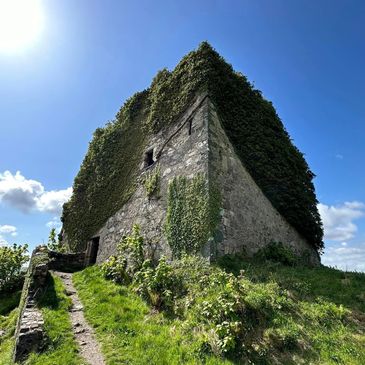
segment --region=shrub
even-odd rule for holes
[[[22,265],[26,263],[29,258],[26,253],[27,253],[28,245],[19,245],[15,244],[11,246],[0,247],[0,292],[6,291],[10,291],[20,286],[24,276],[22,272]]]
[[[281,263],[285,265],[292,266],[299,263],[298,258],[291,249],[285,246],[280,242],[273,242],[268,245],[257,252],[255,256],[256,259],[265,261],[266,260],[277,262]]]
[[[49,250],[60,252],[66,252],[67,250],[65,245],[62,245],[59,239],[55,228],[52,228],[49,234],[49,236],[47,246]]]
[[[117,246],[117,256],[111,256],[107,261],[102,264],[101,268],[105,277],[114,281],[117,282],[126,284],[132,281],[133,275],[141,269],[145,259],[143,251],[143,246],[144,240],[140,233],[140,227],[137,225],[133,225],[131,235],[123,237],[122,241]]]
[[[145,261],[140,271],[136,273],[135,280],[135,291],[153,306],[157,309],[164,309],[170,311],[173,309],[175,296],[177,296],[181,290],[181,283],[176,276],[172,267],[167,261],[165,257],[161,257],[156,267],[154,268],[149,260]]]

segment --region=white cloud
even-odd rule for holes
[[[36,202],[38,210],[53,213],[60,213],[62,209],[62,205],[69,200],[72,194],[72,189],[70,186],[69,188],[62,190],[45,192],[40,196],[36,198]]]
[[[27,179],[18,170],[14,176],[10,171],[6,171],[0,174],[0,201],[4,202],[26,213],[35,210],[57,214],[61,214],[62,205],[71,198],[72,191],[72,187],[62,190],[54,191],[46,191],[43,185],[39,182],[35,180]]]
[[[335,157],[340,160],[343,160],[344,156],[341,154],[336,154]]]
[[[7,246],[8,246],[8,242],[0,235],[0,247]]]
[[[326,265],[339,268],[340,269],[348,271],[360,271],[365,272],[365,244],[362,244],[356,247],[330,247],[326,248],[325,252],[321,260],[324,265]]]
[[[4,236],[11,235],[9,236],[15,237],[17,234],[17,229],[15,226],[9,225],[0,225],[0,247],[3,246],[5,246],[9,244],[7,240]]]
[[[0,233],[11,234],[13,235],[15,232],[15,236],[16,234],[17,228],[15,226],[9,225],[0,225]]]
[[[318,209],[322,219],[324,228],[324,238],[328,240],[343,241],[349,240],[354,237],[358,227],[352,222],[355,220],[365,215],[365,204],[357,201],[346,202],[341,205],[334,206],[330,206],[320,203],[318,205]]]
[[[57,232],[60,232],[62,225],[60,221],[59,217],[53,217],[51,221],[47,222],[46,226],[51,229],[51,228],[55,228]]]

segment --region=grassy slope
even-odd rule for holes
[[[127,364],[140,365],[144,364],[155,365],[192,364],[200,364],[201,362],[188,338],[181,336],[179,321],[168,320],[160,314],[152,312],[148,306],[136,295],[130,292],[128,288],[117,285],[104,279],[96,266],[75,274],[73,278],[80,297],[84,305],[86,318],[95,329],[108,365]],[[207,358],[205,364],[230,364],[228,360],[219,359],[212,356]]]
[[[314,363],[323,364],[365,364],[365,273],[346,272],[323,266],[317,268],[297,267],[290,267],[275,263],[266,262],[262,263],[249,261],[242,258],[226,256],[218,262],[218,266],[237,275],[243,270],[243,274],[253,282],[263,284],[274,282],[278,283],[280,288],[288,290],[298,304],[300,319],[288,313],[288,317],[298,321],[299,326],[305,325],[304,330],[307,338],[312,347],[306,354]],[[342,319],[338,320],[334,311],[329,317],[325,318],[325,312],[331,314],[334,304],[339,308],[343,308],[346,312]],[[289,322],[284,327],[290,328]]]
[[[49,276],[48,283],[46,291],[40,301],[39,305],[42,309],[45,322],[45,327],[48,338],[47,348],[43,354],[32,354],[27,361],[25,365],[81,365],[83,363],[78,354],[77,346],[73,336],[68,310],[71,304],[70,298],[66,296],[62,282],[58,277]]]
[[[276,309],[269,321],[264,322],[263,327],[258,329],[253,348],[258,350],[251,357],[255,364],[365,364],[365,324],[364,307],[365,275],[346,273],[327,268],[312,269],[304,268],[292,268],[274,264],[259,265],[239,260],[226,260],[220,264],[228,270],[237,272],[241,269],[245,269],[245,277],[250,279],[252,285],[245,300],[247,304],[266,303],[271,300],[283,300],[284,305],[282,309]],[[74,281],[85,307],[85,314],[90,322],[95,327],[109,365],[116,364],[197,364],[202,363],[199,353],[198,346],[193,337],[194,331],[182,331],[185,325],[183,321],[166,319],[160,314],[151,314],[151,309],[137,296],[125,287],[116,285],[102,278],[97,268],[90,268],[74,275]],[[211,364],[233,363],[240,364],[243,360],[224,360],[220,358],[208,357],[206,363]],[[276,292],[277,287],[274,283],[279,284],[279,288],[284,288],[288,290],[287,294]],[[208,298],[200,297],[197,291],[196,296],[198,302]]]
[[[296,267],[285,266],[277,263],[264,262],[266,263],[254,262],[236,256],[229,256],[227,255],[219,260],[217,264],[228,272],[238,275],[240,270],[244,270],[244,274],[253,281],[263,283],[272,281],[276,281],[283,287],[295,293],[300,299],[312,300],[316,298],[321,297],[336,304],[344,306],[352,310],[359,311],[365,313],[365,273],[346,272],[324,266],[316,268]]]
[[[17,292],[5,295],[0,297],[0,330],[5,332],[4,336],[0,338],[0,365],[10,365],[12,362],[12,354],[14,343],[13,336],[15,329],[17,318],[18,311],[17,307],[19,302],[21,292],[17,290]]]

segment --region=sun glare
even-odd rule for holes
[[[0,52],[15,52],[30,47],[38,39],[43,27],[44,19],[42,5],[40,0],[0,0]]]

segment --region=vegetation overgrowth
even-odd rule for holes
[[[14,244],[11,246],[0,246],[0,294],[6,292],[12,292],[17,289],[21,288],[24,278],[24,271],[22,271],[22,266],[27,262],[29,258],[27,254],[28,249],[28,245],[22,245]]]
[[[365,279],[364,274],[344,273],[328,268],[310,268],[293,261],[294,255],[280,243],[274,243],[257,254],[254,260],[248,261],[240,257],[223,257],[214,265],[210,265],[205,258],[183,255],[181,259],[169,262],[163,257],[155,264],[145,258],[142,247],[143,239],[138,233],[124,239],[123,245],[128,251],[120,251],[116,261],[109,261],[102,265],[101,272],[105,277],[125,286],[121,293],[135,293],[155,310],[162,311],[172,324],[191,345],[191,357],[204,363],[206,356],[215,356],[239,363],[269,364],[328,363],[361,364],[365,361],[365,326],[364,301]],[[94,278],[99,269],[90,269],[88,275]],[[329,287],[323,288],[318,283],[326,283]],[[316,286],[311,289],[311,282],[317,282]],[[84,274],[79,275],[86,281]],[[115,264],[122,261],[123,265]]]
[[[199,92],[207,91],[218,112],[224,128],[239,157],[264,193],[280,213],[320,252],[323,247],[323,232],[312,180],[315,176],[310,170],[302,154],[292,143],[289,136],[271,103],[263,98],[261,92],[255,89],[242,74],[237,72],[207,43],[203,42],[198,49],[185,56],[172,72],[165,69],[158,73],[147,90],[136,94],[126,102],[116,116],[115,120],[96,130],[79,172],[74,181],[72,198],[64,207],[62,220],[67,237],[73,249],[82,249],[87,240],[100,229],[107,219],[122,207],[134,192],[137,174],[147,139],[150,133],[156,132],[177,120]]]
[[[171,248],[174,257],[179,257],[185,253],[194,254],[200,252],[203,247],[213,235],[219,218],[220,202],[213,204],[214,200],[211,193],[212,189],[209,189],[208,182],[204,175],[199,174],[191,178],[180,176],[174,177],[169,184],[168,191],[168,205],[164,229],[167,240]]]
[[[260,263],[240,260],[240,265],[233,258],[225,258],[225,266],[239,273],[237,277],[216,266],[210,266],[202,259],[186,257],[170,264],[163,259],[155,269],[148,265],[140,271],[134,281],[126,285],[117,284],[103,278],[99,267],[92,267],[74,275],[74,281],[85,308],[85,315],[96,330],[108,364],[128,362],[135,364],[208,364],[214,363],[290,364],[363,364],[365,360],[365,325],[364,300],[361,296],[365,289],[364,274],[344,273],[334,269],[285,266],[273,262]],[[327,284],[325,289],[319,282]]]
[[[17,307],[19,303],[20,297],[20,291],[17,290],[13,292],[7,292],[6,295],[0,295],[0,334],[0,365],[13,365],[12,357],[14,345],[14,334],[19,310]]]

